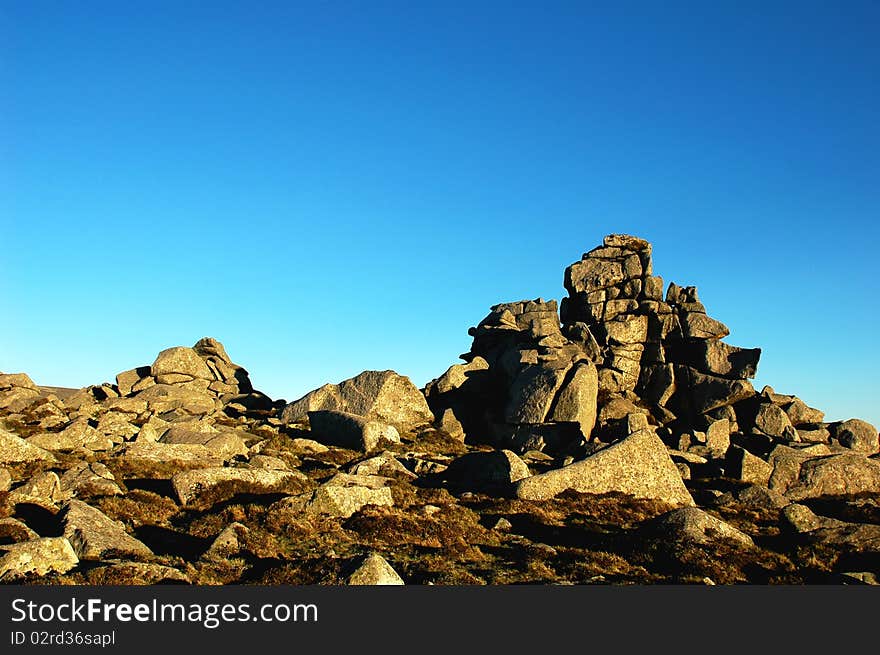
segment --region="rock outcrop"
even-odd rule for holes
[[[123,371],[111,382],[78,389],[40,386],[24,373],[0,374],[0,582],[96,584],[404,584],[459,584],[637,582],[710,583],[877,582],[870,568],[880,554],[880,446],[876,427],[856,418],[834,422],[796,396],[753,387],[761,350],[728,345],[729,328],[708,314],[694,287],[664,282],[653,270],[651,244],[635,236],[611,235],[565,270],[563,302],[539,299],[498,304],[471,330],[471,350],[422,390],[396,371],[367,371],[337,384],[327,384],[288,404],[255,391],[246,370],[232,362],[221,343],[211,338],[161,351],[151,364]]]

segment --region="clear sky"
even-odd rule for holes
[[[710,314],[731,326],[730,344],[764,348],[756,385],[796,394],[834,419],[862,417],[880,425],[878,262],[880,238],[880,5],[876,2],[269,2],[0,2],[0,371],[27,371],[39,384],[78,386],[112,380],[120,370],[151,363],[159,350],[214,335],[269,396],[292,400],[326,381],[339,381],[366,369],[396,369],[420,385],[442,373],[471,344],[467,333],[498,301],[563,297],[563,269],[612,231],[637,234],[655,243],[655,270],[667,281],[697,285]]]

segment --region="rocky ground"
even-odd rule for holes
[[[796,397],[751,387],[761,351],[726,345],[727,327],[708,316],[695,288],[667,285],[652,272],[651,245],[633,236],[612,235],[565,271],[566,296],[560,307],[540,299],[497,305],[470,333],[475,340],[463,360],[421,390],[393,371],[368,371],[338,384],[328,384],[289,404],[254,391],[246,370],[232,362],[219,342],[209,338],[161,352],[152,364],[119,373],[115,382],[75,390],[38,386],[25,374],[0,374],[0,582],[33,584],[440,584],[823,583],[876,584],[880,563],[880,445],[876,428],[858,419],[832,423]]]

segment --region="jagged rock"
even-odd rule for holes
[[[17,374],[0,374],[0,408],[10,413],[22,411],[41,398],[41,394],[36,384],[24,373]]]
[[[286,406],[280,416],[286,424],[304,420],[310,411],[333,410],[345,412],[387,423],[404,430],[434,422],[434,417],[424,396],[407,377],[399,375],[393,371],[366,371],[355,377],[336,384],[327,384]]]
[[[90,463],[85,462],[76,465],[64,472],[60,479],[60,486],[64,497],[86,498],[99,496],[122,495],[123,491],[118,485],[112,472],[103,464],[98,462]]]
[[[752,349],[747,349],[731,346],[716,339],[699,339],[685,342],[676,342],[671,348],[670,356],[675,357],[676,361],[689,366],[703,373],[731,379],[743,379],[755,377],[761,352],[760,348]]]
[[[40,535],[30,528],[24,523],[14,518],[0,518],[0,544],[7,543],[19,543],[32,540],[39,539]],[[1,550],[3,545],[0,545]]]
[[[437,427],[445,432],[450,436],[461,441],[465,441],[466,435],[464,427],[455,415],[453,408],[445,408],[441,413],[436,423]]]
[[[739,446],[731,445],[727,453],[727,462],[726,471],[727,475],[740,481],[763,486],[768,485],[773,469],[772,465]]]
[[[140,367],[121,372],[116,377],[117,387],[121,396],[127,396],[133,391],[133,387],[141,380],[151,375],[151,367]]]
[[[92,426],[87,418],[81,417],[74,420],[60,432],[52,433],[41,433],[27,438],[27,442],[44,449],[53,451],[64,450],[76,450],[82,448],[93,451],[104,451],[112,449],[114,445],[113,440]]]
[[[425,395],[430,400],[458,390],[472,381],[475,376],[489,368],[488,362],[482,357],[476,356],[471,361],[464,364],[457,364],[450,366],[444,374],[428,383],[425,389]]]
[[[52,572],[65,573],[75,567],[79,561],[73,548],[66,538],[60,537],[51,537],[0,546],[0,582],[12,582],[25,577],[29,574],[44,576]]]
[[[234,522],[224,528],[217,536],[202,556],[205,559],[224,559],[236,555],[240,552],[242,545],[242,541],[249,533],[249,529],[245,524]]]
[[[719,339],[729,335],[729,329],[725,325],[718,321],[713,319],[702,313],[687,312],[680,315],[680,321],[683,337],[691,339]]]
[[[361,416],[345,412],[328,410],[321,410],[308,412],[311,433],[316,440],[327,445],[333,445],[365,452],[371,451],[378,447],[382,440],[394,443],[400,443],[400,437],[396,428],[376,420],[369,420]]]
[[[376,553],[370,553],[361,563],[355,571],[347,578],[347,585],[404,585],[405,583],[383,557]]]
[[[312,514],[325,514],[341,518],[347,518],[367,505],[387,506],[392,507],[394,503],[390,488],[384,486],[387,479],[376,476],[357,476],[338,474],[316,489],[310,499],[305,506],[305,512]]]
[[[12,433],[0,427],[0,464],[15,464],[42,461],[54,461],[54,457],[51,453],[44,449],[31,444]]]
[[[145,544],[126,533],[123,524],[110,518],[99,510],[79,500],[73,499],[66,503],[63,521],[63,535],[70,543],[80,560],[100,560],[118,558],[137,558],[150,557],[153,553]]]
[[[579,424],[581,433],[585,438],[589,437],[595,425],[597,409],[598,379],[597,369],[591,361],[580,361],[574,365],[567,374],[565,379],[556,395],[547,417],[549,422],[571,422]]]
[[[527,466],[514,452],[507,450],[488,452],[477,452],[466,454],[454,460],[442,474],[444,479],[454,488],[462,490],[481,491],[506,490],[510,485],[531,475]]]
[[[684,543],[709,544],[722,540],[733,542],[743,548],[754,548],[754,543],[749,536],[719,519],[696,507],[683,507],[667,513],[653,520],[645,529],[647,533],[655,535],[661,539],[661,543],[667,546]]]
[[[196,469],[177,473],[171,479],[173,487],[181,504],[186,506],[201,507],[209,506],[228,499],[238,494],[273,494],[302,493],[308,486],[308,478],[298,471],[280,471],[264,469],[250,469],[217,467]]]
[[[760,405],[755,421],[755,428],[766,435],[787,441],[791,441],[796,440],[797,433],[794,429],[788,416],[777,404],[770,403]]]
[[[0,493],[9,489],[12,483],[12,477],[8,470],[4,468],[0,468]]]
[[[30,503],[44,507],[51,508],[57,503],[63,500],[64,496],[58,475],[50,471],[36,474],[20,486],[10,492],[9,497],[13,503]]]
[[[813,425],[822,423],[824,419],[824,412],[810,407],[799,398],[794,398],[792,402],[784,409],[793,426],[798,427],[804,425]]]
[[[877,430],[873,425],[859,419],[851,419],[831,425],[831,437],[843,446],[850,449],[868,454],[877,453],[880,449],[880,443]]]
[[[638,498],[661,500],[672,505],[693,506],[694,502],[683,482],[662,441],[650,430],[643,430],[582,460],[561,468],[520,480],[515,489],[517,497],[529,500],[541,500],[550,498],[567,489],[585,493],[601,494],[614,491],[632,495]]]

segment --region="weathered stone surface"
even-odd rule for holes
[[[390,488],[384,486],[386,479],[375,476],[347,476],[339,474],[315,490],[311,498],[305,506],[305,512],[313,514],[325,514],[341,518],[348,518],[367,505],[387,506],[391,507],[394,503]]]
[[[445,432],[450,436],[458,440],[464,441],[466,437],[463,425],[456,416],[452,408],[445,408],[440,415],[437,421],[437,427]]]
[[[122,495],[123,491],[117,483],[113,474],[105,465],[99,462],[90,463],[84,462],[76,465],[64,472],[60,479],[60,486],[64,497],[71,497],[83,498],[112,495]]]
[[[599,494],[615,491],[641,498],[662,500],[672,505],[693,506],[694,502],[683,482],[662,441],[650,430],[642,430],[617,443],[573,464],[519,481],[516,485],[516,497],[531,500],[541,500],[550,498],[567,489],[587,493]]]
[[[281,417],[285,423],[293,423],[305,419],[310,411],[327,410],[343,411],[387,423],[404,430],[434,422],[434,417],[424,396],[407,377],[399,375],[392,370],[380,371],[366,371],[337,385],[329,384],[315,390],[284,408]]]
[[[66,538],[60,537],[38,539],[12,544],[0,545],[0,582],[12,582],[25,577],[29,574],[35,574],[41,577],[52,572],[65,573],[75,567],[79,561],[71,545]]]
[[[14,503],[29,503],[39,505],[47,508],[64,499],[64,494],[61,488],[59,477],[55,472],[50,471],[36,474],[9,494],[10,500]]]
[[[726,419],[711,422],[706,432],[706,445],[709,451],[710,456],[714,458],[723,458],[730,446],[730,422]]]
[[[304,455],[314,455],[327,452],[330,449],[325,445],[311,439],[299,438],[295,438],[290,441],[289,448],[292,453]]]
[[[12,483],[12,477],[8,470],[4,468],[0,468],[0,493],[9,489]]]
[[[81,501],[73,499],[67,502],[64,511],[63,525],[64,531],[63,535],[70,543],[80,560],[99,560],[119,558],[140,558],[152,556],[152,551],[142,542],[127,534],[122,523],[109,518],[99,510]]]
[[[697,339],[719,339],[729,335],[729,329],[722,323],[702,313],[687,312],[679,316],[683,336],[686,338]]]
[[[741,447],[733,445],[728,449],[726,472],[728,476],[748,483],[766,486],[769,482],[773,469],[772,465]]]
[[[701,372],[731,379],[743,379],[755,377],[761,352],[760,348],[746,349],[731,346],[717,339],[700,339],[675,344],[672,353],[676,361],[692,367]]]
[[[683,543],[709,544],[722,540],[735,543],[738,547],[747,548],[754,548],[754,543],[750,537],[732,526],[704,511],[695,507],[683,507],[664,514],[656,519],[647,527],[647,531],[660,537],[665,544]]]
[[[320,410],[308,412],[311,433],[315,440],[321,443],[367,452],[371,451],[377,448],[383,440],[392,443],[400,443],[400,437],[396,428],[376,420],[369,420],[361,416],[345,412],[328,410]]]
[[[755,421],[755,426],[759,431],[772,437],[789,441],[795,440],[797,434],[793,427],[787,414],[778,406],[772,403],[765,403],[760,406]]]
[[[167,444],[144,441],[136,441],[125,446],[118,454],[117,462],[125,468],[141,477],[149,477],[159,479],[170,479],[176,471],[220,466],[224,460],[203,445],[195,444]]]
[[[505,412],[505,421],[512,424],[532,424],[543,423],[551,409],[557,392],[565,379],[566,369],[562,368],[556,369],[549,368],[539,365],[531,365],[523,368],[510,387],[508,394],[509,399]]]
[[[193,430],[184,425],[171,427],[161,438],[159,442],[166,444],[195,444],[204,446],[216,456],[226,459],[239,455],[248,455],[248,449],[242,436],[232,432],[205,431]]]
[[[824,412],[810,407],[799,398],[795,398],[785,409],[786,412],[792,424],[796,427],[812,424],[819,424],[823,422],[824,418]]]
[[[180,347],[174,347],[161,351],[151,366],[151,375],[157,378],[164,375],[175,374],[184,375],[190,378],[196,378],[208,380],[213,380],[214,378],[205,362],[192,348]]]
[[[0,464],[13,464],[40,461],[53,461],[55,459],[51,453],[44,449],[31,444],[12,433],[0,427]]]
[[[347,578],[347,585],[405,585],[404,581],[400,577],[382,556],[376,553],[370,553],[360,564],[354,572]]]
[[[207,391],[207,387],[202,391],[181,385],[155,384],[138,393],[137,398],[147,401],[150,411],[160,414],[180,410],[193,416],[207,414],[214,411],[218,406],[217,401],[213,395]]]
[[[230,498],[238,494],[258,494],[301,493],[309,486],[308,479],[301,473],[294,471],[280,471],[264,469],[252,469],[218,467],[189,470],[175,474],[172,478],[172,485],[181,504],[187,506],[209,506]]]
[[[7,543],[19,543],[32,540],[39,539],[40,535],[30,528],[24,523],[14,518],[9,517],[0,519],[0,544]]]
[[[794,501],[823,496],[850,495],[866,492],[880,492],[880,462],[860,454],[853,453],[808,459],[801,463],[796,481],[786,489],[785,495]]]
[[[454,460],[442,474],[445,480],[454,488],[475,491],[505,490],[512,484],[531,475],[527,466],[514,452],[507,450],[469,453]]]
[[[482,357],[476,356],[471,361],[464,364],[457,364],[450,366],[444,374],[426,385],[425,394],[429,398],[456,391],[473,379],[474,375],[489,368],[488,362]]]
[[[820,542],[844,551],[880,553],[880,525],[847,522],[818,515],[804,505],[791,502],[783,511],[783,517],[789,528],[802,535],[810,542]]]
[[[209,547],[202,556],[204,559],[224,559],[235,555],[239,553],[241,549],[242,543],[249,533],[249,528],[244,524],[237,522],[233,522],[224,528],[215,538]]]
[[[596,367],[591,361],[582,361],[575,364],[564,380],[555,398],[547,419],[554,422],[574,422],[580,426],[581,433],[585,438],[589,437],[595,425],[597,410],[598,376]]]
[[[839,423],[832,424],[830,429],[831,437],[843,446],[850,449],[868,454],[872,454],[880,451],[880,443],[877,430],[873,425],[859,419],[850,419]]]

